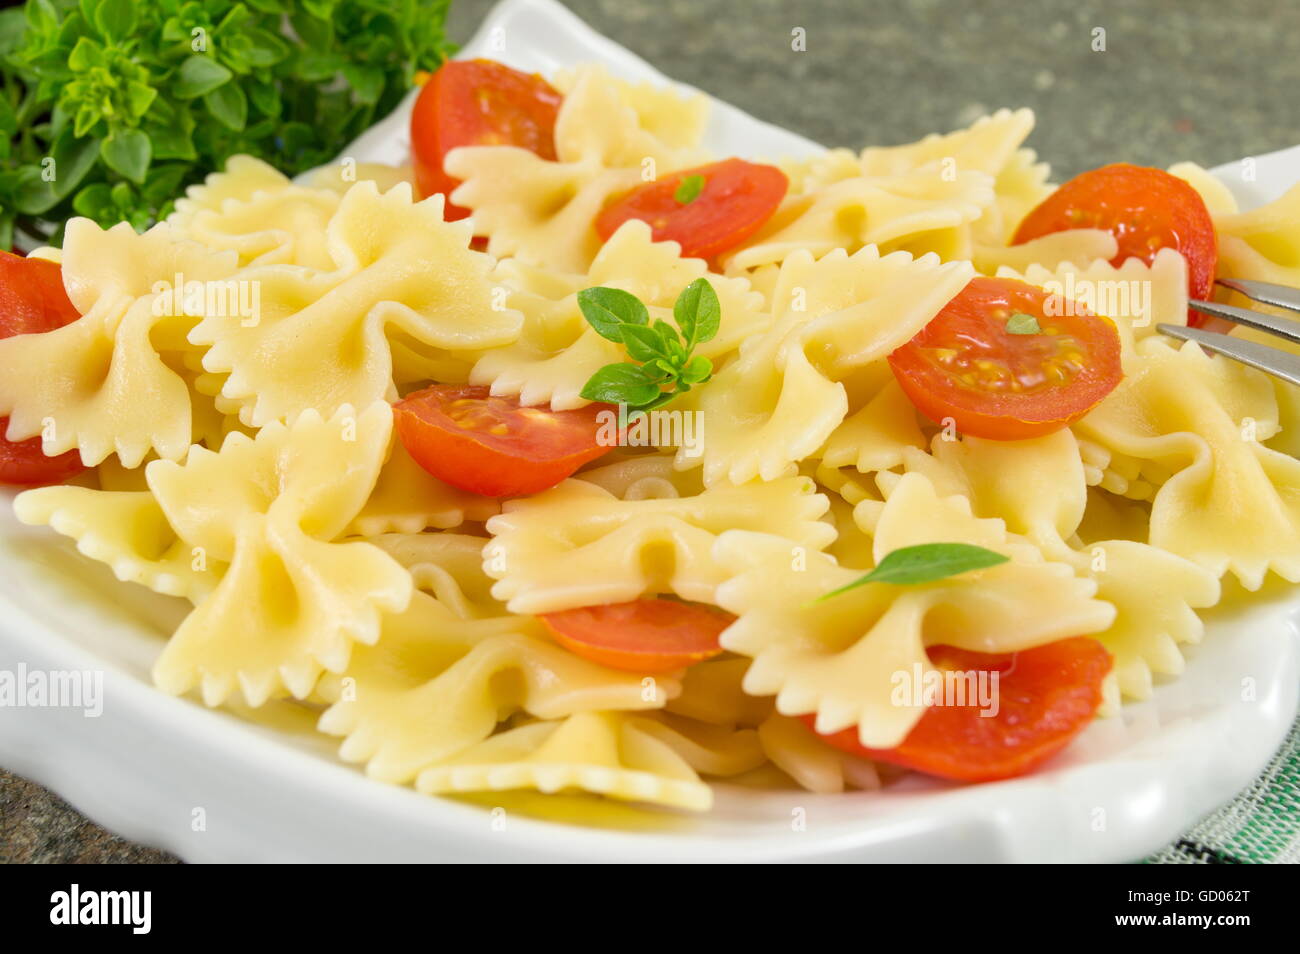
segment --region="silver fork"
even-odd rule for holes
[[[1161,323],[1156,326],[1158,331],[1175,339],[1195,341],[1204,349],[1226,356],[1300,387],[1300,356],[1226,334],[1195,328]],[[1300,343],[1300,321],[1238,307],[1193,299],[1188,303],[1196,310],[1272,334],[1291,342]],[[1258,281],[1234,279],[1216,279],[1218,284],[1237,292],[1256,302],[1300,313],[1300,290],[1288,286]]]

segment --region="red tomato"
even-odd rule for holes
[[[860,745],[856,726],[823,737],[829,744],[861,757],[888,762],[947,779],[972,782],[998,780],[1028,773],[1064,748],[1092,720],[1102,700],[1101,683],[1113,665],[1109,653],[1094,638],[1074,637],[1013,654],[983,654],[940,645],[927,650],[933,664],[946,671],[999,671],[996,715],[983,716],[979,705],[930,707],[900,745],[891,749],[874,749]],[[806,715],[803,720],[812,727],[816,717]]]
[[[1020,440],[1052,433],[1082,416],[1117,386],[1122,377],[1119,334],[1110,319],[1092,315],[1074,303],[1053,302],[1045,289],[1016,280],[976,277],[916,336],[889,356],[888,360],[903,390],[919,410],[938,423],[949,417],[963,433],[994,440]],[[1016,313],[1037,319],[1041,333],[1018,334],[1008,331],[1008,322]],[[1076,314],[1047,316],[1049,311],[1075,310]]]
[[[542,621],[561,645],[587,660],[615,669],[646,673],[667,672],[715,657],[723,651],[719,643],[719,635],[735,620],[734,616],[708,606],[663,599],[641,599],[623,603],[585,607],[539,615]]]
[[[425,84],[417,99],[411,119],[411,135],[417,185],[421,198],[438,193],[448,196],[460,183],[443,172],[443,158],[453,148],[474,145],[512,145],[527,149],[548,160],[555,160],[554,128],[562,96],[537,74],[529,75],[487,59],[445,62]],[[448,222],[469,216],[469,210],[447,203],[444,214]]]
[[[57,263],[15,255],[9,252],[0,251],[0,339],[22,334],[39,333],[54,330],[81,317],[68,298],[62,280],[60,267]]]
[[[0,338],[51,331],[77,320],[80,316],[68,298],[62,282],[60,265],[52,262],[0,252]],[[37,485],[63,481],[86,469],[75,450],[52,457],[44,456],[39,436],[16,442],[2,438],[8,426],[8,418],[0,418],[0,484]]]
[[[617,413],[609,404],[592,404],[578,410],[554,411],[539,407],[521,407],[515,398],[491,396],[487,387],[436,385],[411,394],[394,405],[396,430],[405,448],[427,472],[449,484],[471,492],[497,497],[531,494],[550,488],[575,472],[583,464],[613,449],[597,441],[601,425],[596,415],[603,410]]]
[[[604,209],[596,219],[595,227],[602,240],[608,240],[627,219],[638,219],[651,224],[653,241],[675,241],[681,244],[683,256],[708,260],[738,245],[755,232],[773,215],[787,191],[788,181],[784,173],[775,167],[733,158],[708,165],[677,172],[634,189]],[[699,192],[688,201],[678,200],[678,191],[687,177],[700,177],[703,181]]]
[[[43,453],[40,436],[18,441],[10,441],[0,437],[0,483],[27,486],[36,486],[62,482],[86,470],[76,449],[55,456],[47,456]],[[6,431],[9,421],[8,417],[0,419],[0,436]]]
[[[1081,228],[1108,230],[1118,241],[1118,255],[1110,262],[1117,266],[1132,256],[1150,264],[1160,248],[1174,248],[1187,259],[1190,297],[1208,301],[1211,296],[1217,264],[1217,241],[1211,216],[1199,194],[1184,180],[1158,169],[1117,163],[1086,172],[1064,184],[1025,217],[1016,231],[1012,244],[1019,244],[1050,233]],[[1203,327],[1211,318],[1189,309],[1189,324]]]

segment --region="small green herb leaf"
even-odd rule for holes
[[[674,305],[674,317],[685,338],[687,350],[691,350],[698,344],[710,341],[717,333],[720,327],[721,307],[715,291],[706,279],[700,278],[690,283],[679,295]]]
[[[192,99],[207,94],[231,80],[233,73],[210,56],[195,54],[188,57],[182,64],[177,73],[176,81],[172,91],[180,99]]]
[[[701,355],[695,355],[681,371],[681,380],[687,384],[692,385],[705,382],[711,377],[713,369],[712,362],[708,358]]]
[[[605,339],[619,343],[623,341],[622,329],[624,325],[646,325],[649,321],[648,309],[636,296],[619,289],[597,286],[580,291],[577,296],[578,305],[586,321]]]
[[[1040,334],[1042,330],[1036,317],[1022,312],[1016,312],[1009,317],[1005,326],[1008,333],[1021,335]]]
[[[652,362],[663,355],[663,342],[660,335],[656,329],[636,324],[623,324],[621,328],[622,337],[629,356],[639,361]]]
[[[138,129],[112,131],[101,143],[100,152],[105,163],[113,170],[128,179],[137,183],[142,183],[151,160],[152,148],[149,137]]]
[[[827,599],[867,583],[889,583],[899,585],[908,585],[932,582],[978,569],[982,569],[1008,562],[1008,556],[975,545],[960,543],[930,543],[896,549],[887,554],[873,570],[856,580],[821,596],[815,602]]]
[[[661,392],[659,386],[642,367],[627,363],[605,365],[592,375],[579,394],[587,400],[638,407],[651,404]]]
[[[681,181],[674,192],[674,200],[680,204],[685,205],[695,200],[701,193],[707,181],[703,175],[686,175]]]

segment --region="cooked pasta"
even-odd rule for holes
[[[1034,115],[1009,109],[916,143],[780,160],[718,201],[709,189],[752,166],[706,153],[707,99],[618,79],[595,63],[544,80],[514,73],[535,138],[508,129],[451,143],[437,159],[447,194],[418,195],[425,155],[400,168],[344,161],[293,181],[255,158],[235,156],[146,233],[71,220],[62,249],[32,255],[59,272],[71,309],[62,325],[0,339],[0,409],[9,442],[39,437],[44,456],[77,454],[87,477],[18,494],[18,519],[55,530],[118,577],[189,605],[152,669],[159,689],[237,708],[284,699],[318,712],[318,728],[371,777],[431,794],[577,791],[676,809],[707,810],[716,784],[785,784],[824,794],[882,788],[903,766],[963,780],[1000,777],[1030,768],[950,767],[936,695],[899,694],[900,678],[938,685],[960,668],[944,659],[986,660],[969,671],[1023,680],[1033,653],[1087,644],[1104,660],[1076,727],[1180,673],[1228,574],[1252,591],[1270,574],[1300,582],[1300,397],[1290,385],[1155,334],[1156,324],[1184,324],[1203,263],[1193,249],[1168,242],[1128,258],[1122,233],[1095,216],[1073,228],[1040,227],[1061,191],[1026,142]],[[1217,243],[1219,274],[1300,285],[1300,186],[1263,208],[1242,211],[1216,178],[1187,162],[1159,174],[1194,198]],[[1042,346],[1032,372],[989,345],[969,360],[935,329],[993,313],[1005,348]],[[1026,416],[1015,401],[1081,380],[1109,361],[1111,378],[1089,403]],[[1006,698],[1014,706],[1081,689],[1061,665],[1047,685]],[[974,410],[918,374],[937,369],[989,399]],[[902,564],[938,552],[982,560],[927,576]],[[971,295],[1001,289],[1011,303],[980,313]]]

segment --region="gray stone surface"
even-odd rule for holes
[[[1099,164],[1120,160],[1162,166],[1187,158],[1208,166],[1300,143],[1300,115],[1291,96],[1300,83],[1300,5],[1286,0],[1150,0],[1140,3],[1100,3],[1077,0],[983,3],[937,0],[890,3],[835,0],[569,0],[569,6],[587,22],[671,75],[827,145],[895,144],[953,128],[999,106],[1031,106],[1040,118],[1031,143],[1062,179]],[[169,860],[167,856],[111,836],[41,788],[0,771],[0,862],[104,862]],[[492,3],[487,0],[455,0],[450,29],[456,39],[467,39]],[[790,49],[793,29],[805,30],[806,52]],[[1092,50],[1096,29],[1105,30],[1105,52]]]

